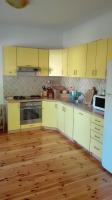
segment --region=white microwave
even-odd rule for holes
[[[94,95],[93,100],[93,108],[94,108],[101,111],[105,111],[105,96],[101,95]]]

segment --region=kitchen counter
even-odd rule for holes
[[[104,113],[103,111],[99,111],[93,108],[93,106],[89,106],[83,103],[75,103],[69,100],[70,99],[60,98],[49,99],[47,98],[42,98],[38,99],[19,100],[10,99],[6,99],[6,104],[7,102],[9,103],[24,102],[29,102],[34,101],[32,102],[45,100],[48,101],[58,101],[63,103],[68,104],[71,106],[72,106],[77,109],[79,109],[90,113],[99,117],[104,118]]]

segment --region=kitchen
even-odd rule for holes
[[[80,198],[90,199],[94,198],[105,199],[108,193],[104,193],[103,188],[100,192],[100,186],[99,182],[101,178],[102,188],[106,187],[107,192],[111,186],[111,175],[104,170],[101,163],[102,157],[102,148],[104,125],[104,112],[95,110],[90,106],[82,104],[75,102],[71,102],[66,97],[70,98],[70,94],[68,94],[68,90],[72,93],[72,89],[85,95],[89,89],[96,88],[99,94],[105,95],[106,85],[106,76],[107,62],[112,59],[111,49],[112,47],[111,30],[108,34],[104,29],[109,25],[110,13],[105,14],[97,19],[96,27],[100,22],[100,26],[104,21],[104,15],[108,23],[103,24],[104,31],[97,32],[98,36],[81,38],[79,33],[79,40],[76,36],[73,42],[71,36],[74,32],[68,32],[63,34],[63,47],[62,44],[62,32],[52,30],[51,33],[46,29],[43,34],[38,30],[32,28],[32,31],[28,28],[21,26],[21,32],[18,30],[20,25],[13,27],[9,20],[10,27],[1,25],[4,31],[4,37],[1,43],[1,57],[0,70],[4,71],[0,74],[1,89],[1,93],[4,93],[5,103],[7,109],[8,134],[5,135],[1,134],[1,141],[4,141],[5,150],[2,149],[2,142],[0,147],[2,151],[1,158],[1,167],[3,167],[4,175],[1,174],[1,188],[4,189],[0,191],[1,199],[9,198],[10,199],[20,199],[24,198],[31,199],[37,199],[36,195],[45,200],[44,192],[46,196],[49,191],[47,199],[82,199]],[[64,86],[63,93],[59,94],[64,98],[53,98],[40,97],[43,91],[42,86],[50,84],[49,88]],[[18,195],[9,188],[10,194],[8,193],[7,188],[4,188],[5,181],[10,182],[9,174],[12,174],[11,170],[15,170],[15,177],[13,181],[22,176],[22,183],[15,185],[15,191],[19,189],[21,191]],[[37,184],[38,188],[34,188],[33,184],[35,183],[36,177],[30,179],[31,170],[30,167],[33,168],[33,174],[37,173],[33,162],[38,165],[38,173],[44,173],[40,169],[45,169],[48,174],[42,175],[43,181],[39,178]],[[87,188],[83,188],[84,181],[81,186],[82,193],[78,191],[80,182],[75,181],[76,174],[80,174],[84,170],[84,177],[87,176],[86,166],[88,166],[88,176],[86,184]],[[32,118],[37,115],[40,121],[36,123],[29,122],[29,117],[33,114]],[[12,162],[10,155],[14,156],[15,168],[11,167],[10,162]],[[30,147],[34,148],[31,151],[33,157],[33,161],[28,157]],[[12,8],[8,7],[9,5],[2,3],[6,8],[8,13],[8,8],[13,12]],[[50,179],[50,172],[52,175],[51,181],[58,186],[52,186]],[[85,30],[82,25],[83,33],[89,25],[85,23]],[[10,166],[10,172],[6,171],[6,166]],[[43,188],[51,184],[50,190]],[[76,170],[71,169],[72,165],[77,166]],[[44,158],[45,154],[49,159],[45,162]],[[94,186],[94,178],[99,179]],[[10,35],[6,34],[7,29],[10,29]],[[35,110],[35,105],[37,109],[37,102],[40,109]],[[61,172],[57,174],[58,180],[56,177],[57,169]],[[75,186],[77,193],[76,195],[73,189]],[[22,9],[16,11],[22,14]],[[1,104],[3,104],[3,97],[1,96]],[[111,191],[108,198],[106,199],[111,199]],[[95,22],[91,20],[91,27]],[[18,162],[21,160],[20,163],[16,164],[16,157]],[[19,175],[16,177],[17,170],[19,171]],[[47,175],[48,182],[44,180]],[[32,164],[28,164],[29,171],[27,167],[27,162]],[[39,156],[35,158],[34,153]],[[23,190],[27,192],[22,195]],[[12,148],[11,141],[14,141]],[[66,173],[69,173],[68,180]],[[68,34],[70,39],[66,39]],[[43,166],[41,158],[45,164]],[[26,169],[27,174],[23,174]],[[35,191],[30,192],[30,188]],[[46,129],[40,129],[41,126]],[[103,166],[108,169],[109,166]],[[27,34],[22,37],[23,33]],[[50,142],[53,137],[54,141]],[[27,6],[23,11],[27,10]],[[39,34],[38,38],[35,34]],[[62,133],[67,137],[63,137]],[[65,169],[61,166],[65,165]],[[27,141],[30,141],[29,146]],[[6,153],[6,158],[3,157]],[[18,169],[18,164],[21,166]],[[105,183],[108,183],[107,188]],[[27,179],[30,180],[28,184]],[[63,181],[64,186],[61,185]],[[31,62],[32,58],[34,63]],[[46,39],[46,33],[48,37]],[[92,90],[88,92],[94,92]],[[15,99],[11,98],[15,96]],[[18,95],[20,98],[18,101]],[[8,144],[8,150],[6,146]],[[66,191],[64,187],[68,189]],[[71,190],[71,196],[69,192]],[[91,104],[93,103],[91,99]]]

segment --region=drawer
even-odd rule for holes
[[[100,142],[101,144],[103,140],[103,135],[96,132],[92,130],[91,131],[91,138],[92,138]]]
[[[103,134],[103,127],[93,123],[91,123],[91,130],[92,130],[100,134]]]
[[[100,126],[104,126],[104,119],[99,117],[93,116],[91,118],[91,122],[96,124]]]
[[[91,137],[90,146],[90,152],[92,153],[97,157],[101,159],[102,155],[102,144],[92,138]]]
[[[41,127],[43,125],[40,123],[33,123],[35,124],[31,124],[21,125],[21,129],[25,129],[34,128]]]

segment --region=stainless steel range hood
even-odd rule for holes
[[[17,72],[36,72],[40,71],[40,68],[38,67],[26,66],[22,66],[17,68]]]

